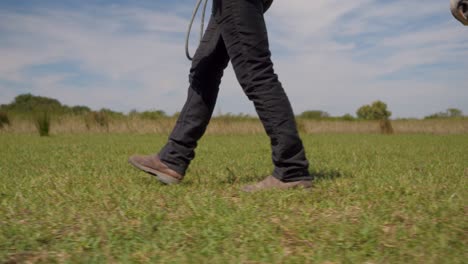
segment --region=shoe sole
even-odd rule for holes
[[[180,180],[177,179],[173,177],[159,171],[146,166],[142,165],[131,159],[128,159],[129,163],[135,167],[141,170],[154,176],[161,182],[168,185],[172,185],[180,183]]]

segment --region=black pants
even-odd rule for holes
[[[211,118],[215,105],[223,72],[230,60],[238,80],[245,93],[253,103],[267,133],[271,140],[273,162],[275,167],[272,175],[285,182],[312,179],[308,172],[308,164],[302,142],[298,134],[293,112],[288,98],[277,76],[274,72],[263,13],[263,0],[214,0],[212,16],[200,46],[195,53],[189,77],[190,84],[187,100],[182,110],[175,127],[169,138],[168,142],[159,153],[161,160],[171,168],[183,175],[195,155],[194,150],[197,145],[197,141],[202,137]]]

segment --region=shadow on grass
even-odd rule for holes
[[[221,178],[213,182],[213,179],[205,179],[198,174],[194,174],[184,180],[181,185],[191,186],[192,185],[225,185],[246,184],[250,183],[257,182],[265,178],[268,175],[240,175],[226,167],[227,173],[226,177]],[[321,170],[312,170],[308,172],[312,175],[315,181],[329,180],[333,180],[347,175],[338,170],[334,169],[323,169]],[[149,183],[158,182],[158,181],[154,176],[143,179],[145,183]]]
[[[334,180],[343,176],[344,176],[343,173],[337,170],[333,169],[329,169],[327,170],[316,170],[310,171],[310,173],[314,178],[315,181],[328,180]]]
[[[220,184],[235,184],[239,183],[242,184],[256,182],[261,180],[265,178],[267,176],[263,175],[257,175],[247,176],[240,177],[233,173],[229,173],[227,177],[225,179],[221,180]],[[333,169],[328,169],[330,170],[317,170],[309,171],[310,175],[312,175],[314,179],[314,181],[329,180],[334,180],[343,176],[343,173],[337,170]]]

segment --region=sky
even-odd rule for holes
[[[265,15],[275,69],[297,114],[307,110],[323,110],[333,115],[354,114],[359,107],[377,100],[385,101],[395,117],[421,117],[450,108],[458,108],[468,115],[468,29],[453,18],[449,10],[449,0],[412,1],[408,0],[355,0],[351,1],[329,0],[275,0],[273,6]],[[27,93],[55,98],[68,105],[86,105],[94,109],[107,108],[120,111],[160,109],[169,114],[180,111],[186,99],[190,62],[185,58],[184,47],[185,32],[196,0],[1,0],[0,5],[0,104],[10,103],[18,94]],[[255,114],[255,109],[243,92],[236,79],[232,67],[227,68],[222,82],[215,113],[240,113]],[[192,54],[197,47],[199,27],[196,23],[192,35],[191,48]]]

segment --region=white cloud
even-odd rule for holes
[[[468,52],[468,36],[465,29],[453,21],[446,4],[437,1],[414,2],[404,1],[393,1],[389,3],[362,0],[345,2],[341,1],[277,1],[268,20],[273,32],[273,48],[289,51],[287,58],[279,60],[277,67],[297,111],[303,111],[307,109],[321,109],[337,114],[355,111],[359,105],[381,98],[398,108],[393,109],[396,116],[421,116],[437,109],[444,109],[450,106],[459,107],[468,113],[468,104],[462,104],[458,98],[468,99],[468,91],[452,89],[468,82],[468,75],[462,73],[468,66],[466,59]],[[423,69],[415,72],[423,77],[409,74],[417,69],[428,65],[437,65],[432,69]],[[454,68],[461,69],[455,71],[440,64],[447,64]],[[396,80],[384,77],[390,74],[396,75]],[[440,79],[441,74],[448,77]]]
[[[97,107],[106,107],[121,106],[139,108],[168,108],[175,111],[167,102],[162,102],[161,96],[183,86],[187,86],[186,72],[188,65],[183,56],[183,47],[181,41],[163,33],[181,33],[175,30],[186,24],[186,19],[153,11],[133,9],[129,10],[119,10],[114,8],[109,12],[103,12],[104,16],[98,17],[89,14],[62,10],[40,10],[32,14],[1,14],[2,29],[20,33],[22,37],[11,36],[13,42],[18,41],[19,46],[0,47],[0,56],[2,60],[0,67],[0,79],[12,81],[26,80],[31,82],[33,92],[43,95],[56,97],[70,104],[76,103],[87,104]],[[82,94],[83,87],[65,86],[61,83],[63,75],[51,73],[51,76],[33,78],[21,73],[24,68],[33,65],[53,63],[64,60],[77,62],[83,70],[102,76],[109,80],[104,84],[97,84],[87,88],[88,93]],[[128,21],[135,23],[134,27],[142,32],[125,32]],[[128,87],[128,81],[139,85],[135,87]],[[44,78],[55,80],[52,82],[44,82]],[[179,105],[181,100],[179,95]]]

